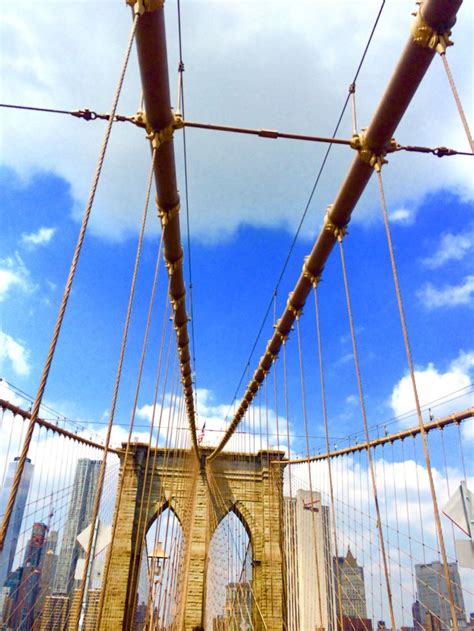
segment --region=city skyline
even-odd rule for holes
[[[61,620],[67,620],[73,603],[74,577],[75,566],[82,553],[82,549],[76,539],[77,535],[90,523],[95,492],[101,461],[81,457],[77,462],[67,515],[60,533],[49,526],[53,511],[48,515],[48,523],[36,521],[32,527],[23,551],[16,548],[24,526],[23,517],[33,477],[34,467],[29,458],[22,481],[21,493],[16,500],[14,518],[11,522],[5,548],[5,568],[10,566],[5,578],[0,585],[0,628],[14,628],[20,631],[28,631],[33,628],[34,621],[43,620],[41,628],[56,630]],[[18,459],[16,456],[9,466],[0,498],[8,496],[9,488]],[[13,569],[14,559],[20,555],[18,568]],[[59,554],[57,551],[59,540],[61,544]],[[88,619],[93,615],[89,608]]]
[[[344,556],[335,557],[330,534],[331,520],[330,508],[323,504],[321,492],[298,489],[294,497],[285,497],[285,531],[292,533],[286,544],[287,578],[289,582],[288,611],[288,630],[297,629],[299,624],[314,624],[336,630],[336,616],[339,615],[338,586],[339,581],[344,617],[344,630],[360,631],[375,626],[375,618],[368,615],[365,592],[364,569],[348,545]],[[55,587],[64,583],[63,569],[60,576],[56,567],[68,567],[67,576],[77,560],[76,552],[71,550],[72,532],[88,523],[100,462],[85,458],[78,460],[73,484],[66,524],[62,537],[60,554],[55,553],[58,546],[58,532],[41,522],[34,523],[19,567],[12,571],[4,589],[3,613],[20,631],[28,631],[32,626],[32,616],[44,618],[43,628],[53,630],[58,621],[69,617],[74,608],[74,591],[60,593]],[[417,598],[414,603],[414,628],[427,628],[426,624],[441,624],[440,629],[451,629],[447,599],[447,590],[441,564],[437,561],[415,565],[417,592]],[[239,607],[251,611],[251,582],[239,587],[237,583],[229,583],[226,587],[226,602],[224,613],[215,618],[213,625],[223,624],[233,607],[228,604],[236,599],[240,588]],[[467,628],[460,576],[456,562],[449,564],[460,628]],[[90,624],[97,614],[97,595],[93,595],[85,613]],[[317,540],[317,551],[312,543]],[[247,624],[243,613],[242,624]],[[324,604],[319,612],[319,602]]]
[[[288,607],[288,624],[290,631],[294,629],[310,629],[323,627],[331,631],[335,631],[335,601],[331,536],[330,526],[331,518],[329,507],[322,504],[321,492],[298,489],[294,497],[285,497],[285,531],[292,534],[286,540],[285,550],[288,567],[288,581],[292,588],[288,589],[287,603]]]
[[[426,626],[430,624],[443,630],[452,628],[452,618],[450,609],[448,589],[444,568],[441,562],[437,560],[427,563],[415,564],[416,581],[420,620],[415,621],[420,625]],[[466,627],[466,614],[458,566],[458,562],[451,562],[448,566],[452,592],[459,627]]]
[[[90,523],[101,461],[95,461],[85,458],[81,458],[77,462],[69,510],[64,529],[53,588],[54,594],[65,594],[72,596],[75,581],[74,576],[77,561],[82,553],[82,549],[77,541],[77,537]]]
[[[20,533],[27,500],[34,471],[34,466],[31,459],[27,458],[17,497],[14,504],[12,521],[6,535],[3,549],[0,553],[0,587],[3,587],[4,583],[12,569],[17,550],[17,546]],[[13,461],[9,463],[3,486],[0,495],[0,515],[4,514],[8,500],[16,469],[19,461],[19,457],[15,457]]]

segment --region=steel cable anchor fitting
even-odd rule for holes
[[[387,163],[385,156],[386,154],[397,150],[397,144],[394,138],[390,139],[380,154],[374,152],[367,143],[365,135],[366,128],[364,129],[358,134],[354,134],[350,144],[351,148],[357,151],[361,160],[373,167],[376,172],[380,172],[383,165]]]
[[[303,277],[307,278],[314,288],[316,288],[321,280],[321,272],[315,275],[310,271],[307,264],[309,259],[307,255],[304,259],[303,268],[302,266]]]
[[[411,27],[411,34],[415,43],[424,48],[435,50],[440,54],[445,54],[447,47],[452,46],[453,42],[449,38],[451,34],[451,30],[447,28],[444,32],[439,32],[432,28],[424,19],[422,15],[422,10],[423,2],[417,2],[420,8],[417,12],[412,14],[416,17]]]
[[[132,7],[135,15],[142,15],[146,12],[152,12],[158,9],[162,9],[164,6],[164,0],[126,0],[126,4]]]
[[[171,122],[166,126],[159,130],[156,130],[150,127],[146,118],[146,114],[143,112],[138,112],[134,119],[139,126],[144,126],[147,132],[146,136],[151,142],[152,148],[158,150],[161,145],[172,140],[175,129],[182,129],[184,126],[184,120],[180,114],[172,114]]]
[[[331,219],[330,214],[333,208],[333,203],[327,207],[327,211],[324,220],[324,229],[332,234],[338,241],[342,241],[344,237],[348,234],[347,225],[340,226],[335,224]]]

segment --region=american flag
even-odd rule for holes
[[[303,506],[304,510],[309,510],[313,512],[319,512],[319,508],[314,505],[320,503],[320,499],[316,499],[308,502],[303,502]]]
[[[197,439],[198,444],[201,444],[204,438],[205,432],[206,422],[204,422],[200,433]]]

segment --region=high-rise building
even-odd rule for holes
[[[83,631],[95,631],[97,626],[101,589],[90,589],[87,593],[84,616],[81,627]],[[76,631],[76,621],[79,609],[81,605],[80,600],[80,589],[75,589],[73,596],[69,616],[68,631]]]
[[[10,621],[15,609],[15,600],[20,586],[23,573],[23,567],[19,567],[15,571],[11,571],[4,585],[4,596],[0,613],[0,620],[2,624],[1,629],[8,628],[7,624]]]
[[[39,587],[35,610],[35,615],[37,620],[41,620],[41,615],[44,607],[46,598],[52,593],[52,587],[55,574],[58,557],[56,553],[56,549],[58,540],[58,532],[51,530],[45,539],[40,569]]]
[[[10,594],[13,605],[10,617],[7,623],[10,627],[19,631],[31,631],[35,617],[36,600],[39,592],[40,568],[47,527],[44,523],[38,522],[33,524],[31,536],[26,547],[22,571],[21,581],[15,592]]]
[[[423,626],[433,625],[442,629],[448,629],[453,628],[453,624],[447,585],[443,564],[438,561],[415,565],[416,580],[421,622]],[[466,625],[466,615],[458,567],[457,562],[448,563],[449,574],[458,626],[462,627]]]
[[[343,615],[355,618],[366,619],[367,615],[366,599],[363,567],[359,566],[349,547],[345,557],[338,557],[334,560],[337,564],[335,571],[336,612],[340,616],[339,603],[338,580],[340,588],[340,597]]]
[[[135,616],[133,628],[133,631],[144,631],[145,627],[147,611],[147,605],[145,601],[142,601],[137,604],[135,612]]]
[[[213,618],[212,625],[212,631],[226,631],[226,624],[224,615],[218,615]]]
[[[250,583],[246,582],[239,582],[226,584],[225,614],[224,615],[226,631],[249,631],[254,628],[252,621],[252,595]]]
[[[285,530],[285,557],[287,584],[288,631],[324,629],[328,631],[333,631],[336,627],[336,616],[334,592],[334,574],[333,558],[330,534],[330,514],[329,507],[322,505],[320,492],[298,490],[294,498],[285,498],[284,526]]]
[[[34,468],[35,467],[27,457],[13,509],[12,515],[5,539],[3,549],[0,553],[0,589],[2,588],[13,566],[24,513],[29,491]],[[13,482],[14,476],[17,469],[19,458],[17,457],[9,464],[4,484],[0,496],[0,520],[5,512]]]
[[[101,462],[88,459],[79,459],[77,464],[68,515],[65,525],[53,588],[54,594],[66,594],[71,595],[75,586],[74,575],[77,561],[82,555],[81,548],[76,539],[77,535],[88,526],[91,520],[96,488]]]
[[[421,631],[423,628],[420,603],[417,595],[415,600],[412,605],[412,612],[413,626],[416,631]]]
[[[63,631],[66,627],[68,617],[69,597],[65,595],[54,595],[46,597],[44,608],[41,615],[41,620],[40,631]]]

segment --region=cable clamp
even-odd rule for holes
[[[184,121],[181,114],[173,114],[171,122],[166,126],[159,130],[150,129],[145,117],[147,133],[146,137],[151,141],[152,148],[157,150],[163,144],[172,140],[175,130],[180,129],[184,127]]]
[[[411,26],[411,34],[415,43],[424,48],[435,50],[440,54],[445,54],[447,47],[452,46],[453,42],[449,38],[451,34],[450,28],[442,32],[438,32],[425,22],[420,9],[414,14],[416,19]]]
[[[324,229],[330,232],[338,241],[342,241],[342,240],[348,233],[347,229],[347,225],[339,226],[335,224],[331,221],[330,215],[333,205],[328,205],[327,210],[324,221]]]
[[[152,12],[158,9],[163,8],[164,4],[164,0],[126,0],[126,4],[134,8],[133,9],[135,14],[142,15],[146,12]]]
[[[354,134],[351,139],[350,146],[359,153],[359,157],[366,163],[373,167],[376,172],[380,172],[383,165],[387,163],[384,156],[389,152],[395,151],[398,145],[393,138],[389,141],[383,151],[380,155],[376,154],[368,145],[366,141],[364,130],[359,134]]]
[[[265,356],[269,355],[271,359],[272,363],[274,363],[277,358],[277,355],[271,351],[270,352],[269,347],[271,342],[270,341],[267,345],[266,349]]]
[[[177,269],[181,267],[183,263],[183,255],[182,252],[178,259],[172,262],[167,260],[166,261],[166,268],[167,266],[169,276],[173,275]]]
[[[185,304],[186,295],[184,292],[182,295],[177,298],[171,298],[171,304],[175,312],[182,306]]]
[[[302,271],[303,271],[303,277],[307,278],[310,282],[314,288],[316,288],[320,281],[321,277],[321,273],[314,275],[312,274],[307,265],[307,260],[308,262],[309,257],[305,257],[304,260]]]
[[[174,328],[178,336],[180,335],[182,331],[186,328],[187,324],[187,319],[183,324],[179,325],[175,324],[174,327]]]
[[[288,296],[287,305],[287,309],[293,314],[296,319],[300,319],[299,318],[302,312],[302,309],[298,309],[292,304],[291,299],[293,292],[290,292]]]
[[[158,196],[156,196],[156,203],[158,215],[161,221],[162,227],[164,227],[175,217],[179,214],[180,208],[180,204],[179,201],[176,205],[169,209],[166,209],[159,205]]]
[[[279,338],[282,344],[285,344],[288,338],[288,335],[285,335],[280,332],[278,328],[276,328],[275,331],[275,336],[276,334]]]
[[[147,127],[147,123],[146,116],[145,112],[144,112],[140,110],[131,118],[131,121],[138,127],[140,127],[146,129]]]
[[[247,389],[251,391],[253,395],[254,397],[259,388],[258,382],[254,379],[252,379],[248,384],[248,385]]]

